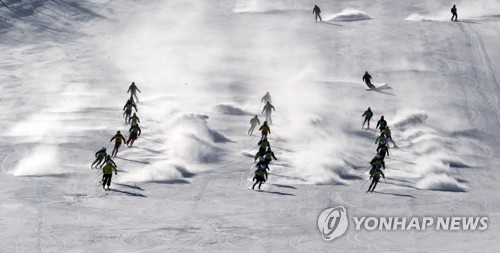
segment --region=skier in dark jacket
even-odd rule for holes
[[[372,183],[371,183],[367,192],[373,192],[375,189],[379,181],[381,175],[385,180],[385,176],[384,173],[379,169],[377,169],[373,171],[370,176],[370,179],[372,179]]]
[[[383,159],[378,155],[376,155],[370,162],[370,164],[372,167],[370,171],[370,173],[371,175],[373,171],[377,169],[383,168],[385,171],[385,163]]]
[[[265,167],[257,167],[259,168],[255,171],[255,175],[252,180],[253,181],[255,181],[254,185],[252,186],[252,190],[258,184],[259,184],[258,189],[260,192],[260,188],[262,184],[263,183],[267,180],[268,176],[268,174]]]
[[[451,9],[452,16],[451,21],[458,21],[457,18],[458,18],[457,14],[457,10],[456,5],[453,5],[453,7]]]
[[[129,86],[129,88],[127,92],[128,94],[130,91],[131,97],[134,96],[136,101],[139,102],[137,95],[137,91],[141,92],[135,84],[135,82],[131,82],[133,83]]]
[[[366,71],[362,78],[362,79],[370,89],[376,88],[371,82],[372,77],[371,76],[367,71]]]
[[[277,159],[274,154],[274,152],[272,152],[271,147],[268,147],[267,151],[264,153],[264,157],[263,162],[267,164],[267,165],[273,160],[271,159],[277,160]]]
[[[261,131],[261,140],[267,138],[267,135],[272,133],[271,132],[269,125],[268,127],[267,121],[264,121],[263,125],[259,128],[259,131]]]
[[[383,132],[385,128],[387,125],[387,123],[385,119],[384,120],[384,116],[381,116],[380,120],[377,123],[376,128],[379,128],[381,133],[382,132]]]
[[[318,21],[318,17],[321,23],[322,21],[321,15],[320,17],[321,11],[320,9],[316,4],[313,9],[313,14],[315,14],[315,19],[317,23]]]
[[[133,144],[141,134],[141,129],[138,124],[135,124],[134,126],[133,124],[129,130],[129,138],[126,143],[129,147],[133,146]]]
[[[267,148],[270,148],[270,144],[267,138],[262,138],[258,143],[259,149],[254,158],[254,162],[255,160],[256,162],[257,158],[262,157],[265,155]]]
[[[370,107],[368,107],[368,109],[364,112],[365,113],[361,116],[364,117],[364,121],[362,125],[362,130],[364,127],[365,123],[367,123],[367,129],[369,129],[370,123],[370,121],[373,115],[373,112],[372,112]]]
[[[385,145],[379,145],[379,147],[377,149],[378,156],[383,160],[387,154],[389,157],[389,149],[387,145],[387,144]]]
[[[103,148],[95,153],[96,160],[92,163],[91,168],[95,167],[93,166],[95,165],[96,167],[100,165],[106,157],[107,156],[106,152],[106,148],[104,146]]]

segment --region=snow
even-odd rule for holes
[[[327,21],[359,21],[371,19],[369,15],[362,11],[354,9],[348,8],[349,9],[345,9],[339,13],[335,14],[332,16],[325,19]]]
[[[500,164],[499,97],[500,48],[498,44],[500,2],[457,0],[460,23],[448,22],[450,4],[437,1],[318,1],[190,1],[99,1],[91,0],[25,1],[3,0],[10,7],[0,6],[1,62],[0,74],[3,91],[0,99],[2,139],[0,143],[1,172],[0,218],[2,250],[6,252],[345,252],[431,252],[495,251],[500,232],[497,169]],[[326,208],[344,206],[350,216],[489,216],[489,226],[487,231],[356,231],[350,226],[346,234],[330,242],[324,241],[317,227],[317,218]],[[142,133],[132,148],[121,147],[116,160],[119,170],[108,193],[101,190],[101,171],[89,169],[96,151],[102,147],[113,148],[109,141],[115,132],[129,133],[122,117],[122,107],[129,96],[126,92],[132,81],[140,88],[138,107]],[[269,90],[276,110],[272,114],[270,142],[278,160],[271,163],[269,178],[260,193],[249,190],[254,171],[253,160],[260,135],[256,128],[253,136],[246,135],[254,114],[263,122],[261,97]],[[385,181],[378,184],[376,193],[367,195],[369,162],[375,154],[376,122],[383,115],[387,120],[398,148],[392,148],[386,160]],[[374,83],[389,83],[389,88],[367,92],[361,78],[366,70],[372,75]],[[361,130],[361,116],[368,106],[375,112],[369,130]],[[315,3],[321,8],[326,22],[315,23],[312,9]],[[406,22],[428,20],[444,22]]]

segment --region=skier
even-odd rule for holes
[[[105,164],[110,163],[111,163],[115,166],[117,166],[116,164],[112,159],[111,155],[108,154],[105,159],[104,163],[102,164],[100,168],[102,168]]]
[[[385,176],[384,173],[379,169],[377,169],[373,171],[370,176],[370,179],[372,179],[372,183],[371,183],[367,192],[373,192],[375,189],[377,185],[381,175],[385,180]]]
[[[362,79],[370,89],[376,88],[371,82],[372,77],[371,76],[366,70],[365,73],[362,78]]]
[[[322,19],[320,15],[321,11],[319,7],[316,4],[313,9],[313,12],[311,13],[315,14],[315,19],[317,23],[318,21],[318,17],[321,23],[322,21]]]
[[[277,160],[276,156],[275,158],[274,152],[272,152],[271,147],[268,147],[267,151],[265,152],[263,162],[267,165],[273,160],[271,159]]]
[[[103,178],[102,185],[104,190],[109,190],[110,190],[111,178],[112,178],[113,170],[116,176],[117,174],[116,164],[109,162],[110,163],[106,163],[106,164],[103,168]],[[105,187],[107,184],[107,189]]]
[[[265,110],[266,114],[266,121],[270,124],[272,124],[272,120],[271,115],[272,111],[275,111],[275,109],[273,105],[268,101],[264,107],[262,111],[262,115],[263,114]]]
[[[362,117],[366,117],[364,119],[364,121],[362,125],[362,130],[364,127],[365,123],[367,123],[367,129],[369,129],[370,123],[370,121],[373,115],[373,112],[372,112],[370,107],[369,106],[367,110],[366,110],[362,116]]]
[[[134,125],[138,125],[140,122],[140,120],[134,111],[132,118],[131,116],[130,121],[132,126]]]
[[[267,135],[272,133],[271,132],[269,125],[268,127],[267,121],[264,121],[263,125],[259,128],[259,131],[261,131],[261,140],[267,138]]]
[[[383,160],[387,154],[388,157],[389,155],[389,149],[387,145],[380,145],[377,149],[378,156]]]
[[[261,139],[258,143],[259,149],[254,158],[254,162],[258,159],[256,158],[263,157],[265,155],[266,151],[267,148],[270,147],[270,144],[266,137],[265,139]]]
[[[380,148],[381,145],[386,145],[387,141],[386,143],[386,139],[383,133],[382,132],[380,136],[376,138],[375,143],[376,145],[378,142]]]
[[[138,111],[137,108],[136,104],[134,103],[132,98],[129,98],[123,108],[124,112],[123,115],[125,118],[125,124],[126,124],[130,123],[132,111],[132,109],[135,109],[136,113]]]
[[[267,180],[268,174],[265,168],[264,169],[260,168],[259,168],[255,171],[255,175],[252,180],[253,181],[255,181],[254,185],[252,186],[252,190],[258,184],[259,184],[258,189],[260,192],[260,188],[263,182],[264,182]]]
[[[452,16],[451,21],[457,21],[455,22],[459,21],[456,19],[458,18],[457,14],[457,10],[456,5],[453,5],[453,7],[451,9]]]
[[[382,168],[385,170],[385,163],[383,159],[377,154],[370,162],[370,164],[372,167],[370,170],[370,176],[374,170]]]
[[[106,157],[107,156],[106,152],[106,148],[104,146],[103,148],[95,153],[96,160],[92,163],[91,168],[93,168],[95,164],[96,166],[96,167],[100,165]]]
[[[391,141],[394,146],[392,147],[397,148],[397,146],[393,140],[391,136],[391,129],[390,131],[389,126],[386,126],[383,132],[384,135],[386,140],[388,141],[386,142]]]
[[[255,125],[260,125],[260,122],[257,115],[255,115],[250,121],[251,126],[249,130],[248,131],[248,135],[252,135],[255,127],[257,126]]]
[[[387,125],[387,123],[384,118],[384,116],[381,116],[380,120],[377,123],[376,128],[379,128],[381,133],[382,131],[383,133],[383,131]]]
[[[116,157],[120,146],[121,146],[123,140],[124,143],[126,139],[120,132],[121,131],[117,131],[117,133],[111,138],[110,142],[113,142],[111,141],[115,140],[115,145],[111,155],[112,157]]]
[[[272,103],[271,96],[268,91],[262,98],[261,100],[261,104],[262,102],[265,103],[269,102]]]
[[[127,92],[128,94],[130,91],[131,97],[134,96],[136,101],[139,102],[137,95],[137,91],[141,92],[135,84],[135,82],[131,82],[133,83],[129,86],[129,88]]]
[[[127,146],[131,147],[136,139],[141,135],[141,130],[138,124],[135,124],[134,126],[133,124],[129,130],[129,134],[130,132],[129,138],[126,143],[127,145]],[[130,142],[130,146],[129,144]]]

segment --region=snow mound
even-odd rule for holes
[[[175,182],[181,182],[185,178],[189,178],[194,176],[195,174],[188,171],[185,167],[181,165],[175,164],[165,161],[160,161],[153,164],[145,166],[144,168],[121,175],[120,180],[122,182],[158,182],[162,183]]]
[[[221,151],[215,144],[217,143],[230,141],[222,134],[210,128],[207,121],[208,117],[209,116],[196,114],[181,115],[171,123],[168,131],[170,136],[167,141],[168,150],[168,154],[171,159],[177,159],[189,161],[206,162],[214,162],[218,160],[218,157]]]
[[[341,21],[346,22],[355,21],[359,21],[371,19],[371,17],[365,13],[365,12],[354,9],[348,8],[349,9],[344,9],[343,11],[332,16],[326,19],[326,21]]]
[[[420,189],[439,191],[463,192],[467,191],[467,186],[459,182],[455,179],[445,174],[436,174],[430,175],[425,177],[417,182],[416,186]]]
[[[215,109],[220,112],[227,115],[238,115],[236,116],[245,115],[253,115],[253,114],[242,109],[235,105],[231,104],[220,104],[215,106]]]

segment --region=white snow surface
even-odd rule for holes
[[[447,21],[451,5],[442,1],[343,0],[339,1],[188,1],[34,0],[26,1],[4,0],[0,8],[1,83],[2,139],[0,146],[1,170],[0,217],[2,252],[472,252],[496,252],[500,231],[500,188],[497,177],[500,166],[500,44],[500,2],[491,0],[457,1],[460,22],[406,22],[428,20]],[[357,231],[353,227],[332,242],[325,242],[317,228],[317,217],[327,207],[344,206],[350,216],[489,216],[487,231]],[[101,190],[101,171],[89,169],[96,151],[103,147],[113,150],[109,140],[117,130],[128,133],[121,112],[132,80],[140,87],[138,110],[143,133],[131,149],[122,145],[116,161],[119,170],[108,193]],[[249,190],[254,169],[253,160],[260,133],[248,136],[249,121],[255,114],[263,121],[261,97],[269,91],[276,110],[272,115],[270,142],[278,159],[270,164],[271,170],[263,192]],[[378,184],[376,193],[366,194],[368,161],[375,155],[376,130],[361,130],[361,116],[368,106],[374,111],[371,128],[383,114],[400,149],[391,149],[386,161],[386,181]],[[328,20],[328,14],[350,9],[351,18],[368,17],[364,22],[314,23],[313,4],[319,5]],[[367,92],[361,78],[365,70],[371,72],[374,82],[388,83],[388,89]]]

